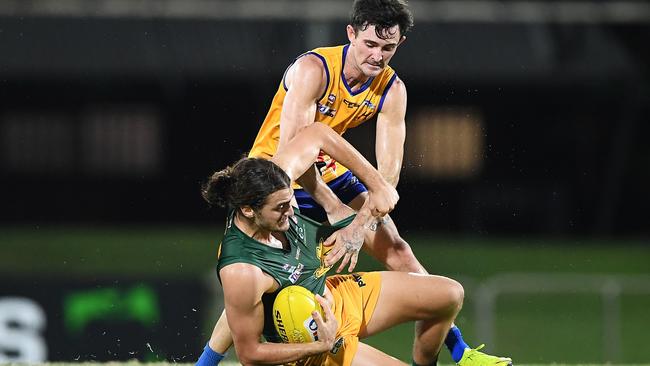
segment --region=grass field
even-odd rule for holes
[[[216,246],[222,232],[220,228],[194,227],[26,227],[0,227],[0,278],[5,274],[21,276],[76,277],[90,274],[100,277],[126,277],[142,279],[181,278],[201,280],[210,274],[214,265]],[[463,311],[457,321],[469,343],[476,346],[482,341],[477,339],[474,289],[476,284],[500,273],[514,272],[646,275],[650,273],[650,247],[645,242],[630,240],[597,240],[525,238],[443,237],[432,234],[407,232],[403,234],[411,244],[417,256],[430,272],[458,278],[466,285],[466,299]],[[496,315],[495,344],[488,344],[486,350],[492,353],[507,355],[527,364],[546,364],[554,362],[577,364],[606,362],[603,352],[602,300],[598,295],[571,293],[560,296],[536,295],[512,295],[497,301]],[[621,350],[616,363],[643,363],[650,360],[650,351],[647,347],[647,331],[650,327],[647,311],[650,307],[650,295],[625,294],[620,297]],[[413,330],[412,325],[403,325],[366,341],[372,345],[405,361],[410,360],[410,346]],[[364,270],[381,269],[380,265],[363,254],[357,267]],[[441,352],[441,363],[451,362],[446,352]],[[212,324],[206,315],[206,329]]]

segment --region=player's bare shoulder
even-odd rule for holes
[[[322,92],[327,86],[327,73],[323,63],[315,54],[305,54],[297,59],[288,69],[285,78],[285,86],[290,89],[294,86],[302,87],[310,87]]]
[[[385,114],[391,113],[405,114],[407,103],[407,91],[405,83],[398,77],[396,77],[387,93],[381,112]]]
[[[230,288],[235,290],[245,288],[253,290],[253,293],[261,294],[276,289],[278,285],[272,278],[258,267],[244,262],[230,264],[221,268],[220,275],[224,289]]]
[[[403,80],[397,76],[396,77],[388,92],[387,97],[391,95],[396,95],[400,97],[406,98],[407,90],[406,86]]]

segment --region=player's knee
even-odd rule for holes
[[[450,283],[450,300],[452,307],[456,313],[460,312],[464,301],[464,289],[461,283],[452,279],[449,279]]]
[[[461,310],[464,298],[464,290],[462,285],[458,282],[452,279],[440,276],[428,276],[427,279],[431,282],[425,286],[432,291],[426,294],[427,298],[424,310],[419,319],[424,320],[428,319],[447,320],[453,320]]]
[[[462,285],[458,282],[449,278],[445,278],[445,284],[444,297],[446,301],[444,308],[445,314],[451,317],[455,317],[460,311],[462,307],[464,299],[464,289]]]

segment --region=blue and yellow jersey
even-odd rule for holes
[[[353,128],[370,119],[380,112],[387,93],[392,84],[397,76],[395,72],[390,66],[386,66],[378,76],[371,78],[358,89],[353,92],[343,76],[343,69],[347,52],[349,45],[317,48],[298,57],[310,54],[316,56],[322,61],[327,77],[327,86],[324,93],[317,102],[316,122],[324,123],[341,135],[349,128]],[[280,134],[280,118],[283,104],[287,89],[284,77],[273,99],[271,106],[255,140],[249,156],[256,157],[270,158],[277,150]],[[325,182],[329,182],[346,172],[346,168],[322,152],[316,161]]]

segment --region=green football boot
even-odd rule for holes
[[[461,359],[456,365],[463,366],[512,366],[513,364],[511,358],[492,356],[479,351],[486,345],[483,344],[478,347],[474,349],[468,348],[465,349]]]

